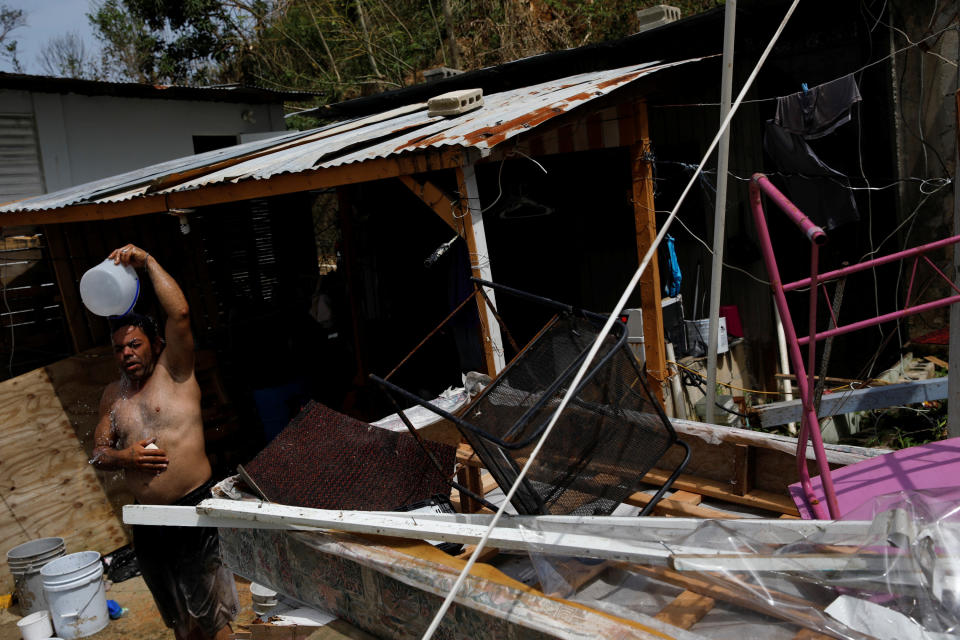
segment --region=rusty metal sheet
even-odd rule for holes
[[[482,108],[454,117],[429,116],[424,104],[411,105],[351,121],[339,122],[319,128],[170,161],[48,194],[0,206],[0,223],[3,213],[50,210],[78,204],[119,202],[142,196],[197,189],[209,185],[258,179],[356,163],[402,154],[423,152],[445,147],[472,149],[485,156],[496,146],[525,133],[555,118],[651,73],[694,60],[666,64],[646,63],[608,70],[585,73],[485,96]]]

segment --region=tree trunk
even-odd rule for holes
[[[455,69],[460,69],[460,62],[459,49],[456,41],[452,11],[450,4],[450,0],[442,0],[442,9],[446,25],[450,58],[450,66]]]
[[[361,0],[355,0],[359,20],[368,56],[372,71],[374,77],[378,80],[382,77],[380,73],[373,53],[372,46],[364,15],[364,13]]]

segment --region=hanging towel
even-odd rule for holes
[[[861,101],[861,96],[852,74],[815,87],[809,90],[778,98],[775,119],[776,124],[790,132],[801,135],[807,139],[816,139],[827,135],[843,124],[851,120],[850,108],[857,102]]]

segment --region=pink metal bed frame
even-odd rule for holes
[[[817,341],[952,304],[960,301],[960,290],[925,254],[960,242],[959,235],[818,275],[819,247],[827,241],[826,233],[808,218],[761,174],[755,173],[750,184],[751,206],[776,305],[784,327],[790,358],[795,371],[802,404],[802,418],[797,447],[797,467],[804,496],[813,514],[820,519],[841,517],[833,482],[822,441],[819,421],[814,406],[814,373]],[[874,267],[913,257],[913,264],[904,305],[900,310],[842,326],[838,323],[824,284]],[[766,195],[806,236],[811,245],[809,278],[785,284],[781,280],[763,210],[762,195]],[[921,259],[946,281],[956,294],[933,301],[911,306],[911,298],[918,265]],[[798,339],[784,293],[809,287],[809,336]],[[806,461],[807,440],[812,443],[827,509],[815,495]],[[835,328],[817,332],[816,325],[818,292],[822,287]],[[807,346],[807,362],[805,367],[801,351],[803,345]]]

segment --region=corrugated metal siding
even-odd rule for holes
[[[581,74],[486,96],[482,108],[454,117],[429,116],[424,105],[413,105],[349,122],[338,123],[259,146],[244,145],[218,150],[216,156],[183,158],[0,208],[0,213],[55,209],[77,204],[119,202],[151,194],[163,194],[200,188],[204,186],[253,179],[263,180],[280,175],[340,166],[398,155],[454,147],[476,150],[487,156],[495,146],[529,135],[534,129],[574,109],[654,72],[695,60],[667,64],[643,63],[621,68]],[[607,144],[615,142],[616,135],[600,118],[595,137],[602,136]],[[561,150],[573,146],[560,136]],[[187,170],[193,178],[182,181]]]
[[[45,189],[33,115],[29,114],[0,114],[0,202],[6,202],[44,193]]]

